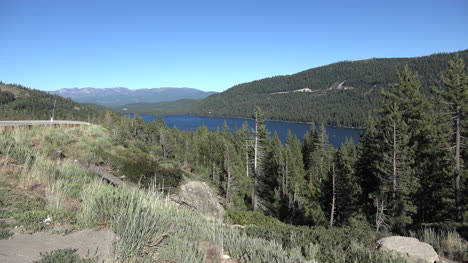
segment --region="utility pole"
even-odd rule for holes
[[[53,122],[54,118],[55,109],[56,103],[56,97],[54,100],[53,112],[52,113],[51,122]]]

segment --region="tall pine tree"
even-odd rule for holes
[[[444,89],[433,89],[438,95],[449,111],[449,117],[451,118],[452,126],[452,135],[450,139],[453,152],[453,162],[454,166],[453,171],[455,184],[455,197],[457,213],[457,220],[461,222],[463,219],[462,196],[461,194],[462,190],[461,181],[463,163],[462,156],[462,150],[463,144],[462,139],[462,135],[465,129],[464,124],[468,107],[468,78],[465,71],[465,65],[462,59],[457,54],[453,60],[449,61],[448,66],[448,71],[440,75],[443,83],[446,88]]]

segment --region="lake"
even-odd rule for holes
[[[163,118],[168,127],[172,128],[176,127],[181,130],[186,130],[195,131],[200,126],[206,126],[210,130],[223,130],[224,120],[228,125],[231,132],[233,132],[242,126],[245,121],[251,129],[255,129],[255,122],[253,119],[218,117],[195,116],[191,115],[163,115]],[[283,143],[286,141],[288,129],[301,140],[306,132],[310,130],[310,124],[293,122],[271,121],[265,121],[264,124],[272,137],[275,131]],[[330,144],[337,148],[344,142],[346,137],[353,138],[354,142],[358,143],[360,130],[359,129],[327,127],[326,129],[329,139]],[[140,114],[140,115],[146,123],[156,119],[158,115],[150,115]],[[126,114],[132,117],[134,114]]]

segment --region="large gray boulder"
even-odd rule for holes
[[[225,211],[223,207],[220,203],[216,194],[210,187],[207,183],[198,181],[190,181],[190,182],[180,185],[178,192],[172,197],[173,201],[178,204],[192,209],[202,214],[222,221],[225,213]]]
[[[421,242],[415,238],[400,236],[392,236],[383,238],[377,241],[381,248],[386,250],[393,251],[399,254],[407,257],[411,262],[422,263],[432,263],[439,262],[439,257],[433,247],[427,243]]]

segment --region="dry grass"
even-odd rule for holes
[[[415,232],[410,232],[410,236],[417,238],[422,241],[432,245],[439,255],[450,259],[462,262],[468,262],[468,242],[461,237],[455,230],[447,231],[437,231],[431,228],[425,228]]]

